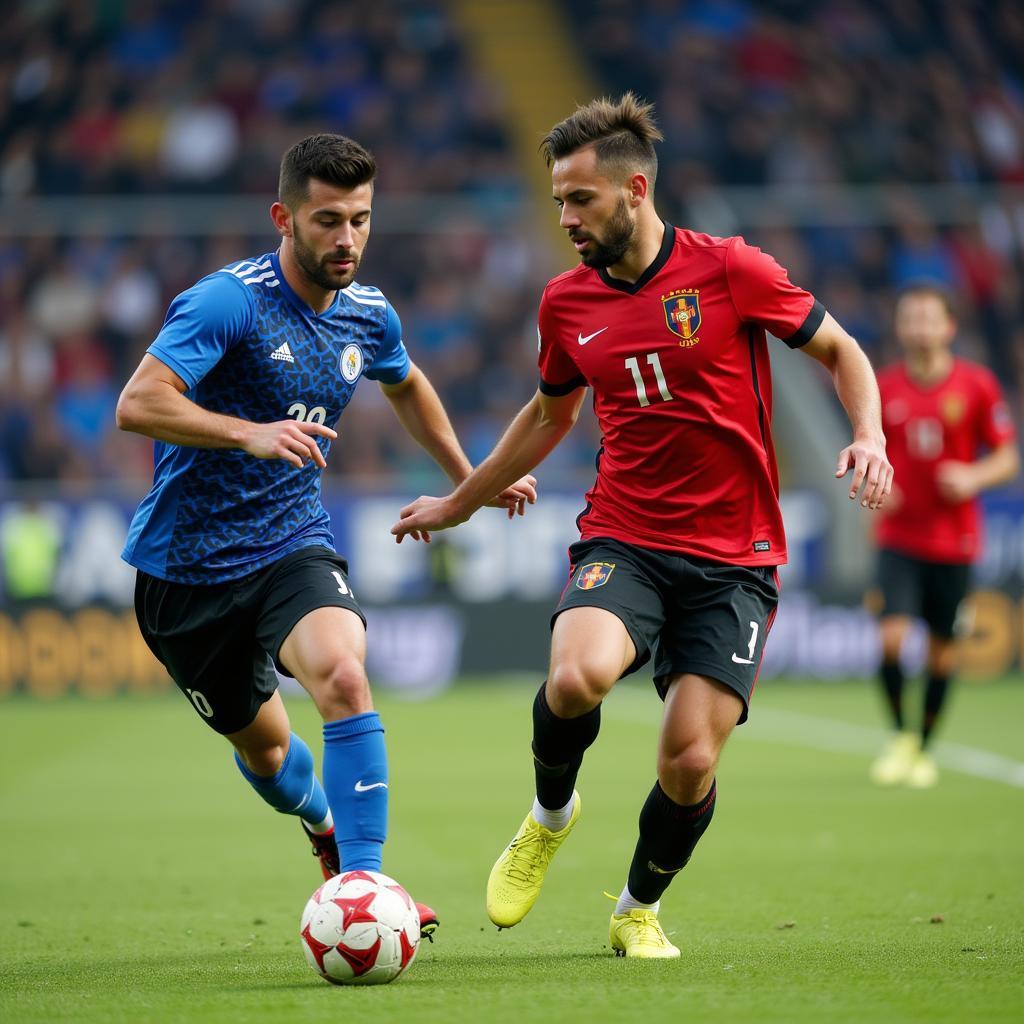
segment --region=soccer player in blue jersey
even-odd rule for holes
[[[278,251],[228,265],[174,298],[160,332],[120,396],[117,425],[156,439],[154,484],[133,517],[123,557],[137,569],[136,613],[144,638],[199,714],[234,746],[237,769],[262,798],[278,811],[298,816],[327,877],[344,870],[380,870],[387,823],[388,773],[382,723],[373,706],[365,669],[365,618],[350,587],[346,561],[338,556],[319,490],[336,423],[363,375],[378,382],[402,424],[456,484],[472,471],[433,387],[406,354],[399,317],[380,291],[354,282],[369,234],[376,162],[364,148],[341,135],[319,134],[294,145],[282,159],[278,198],[269,211],[282,242]],[[312,752],[291,729],[277,686],[275,667],[308,690],[324,720],[323,785],[316,776]],[[536,498],[534,478],[526,477],[494,499],[512,515]],[[420,907],[425,933],[436,927],[436,915]]]

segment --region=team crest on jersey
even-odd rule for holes
[[[940,401],[940,413],[945,423],[952,426],[960,422],[966,413],[966,401],[963,395],[955,393],[943,395]]]
[[[678,344],[683,347],[692,347],[699,342],[697,332],[701,324],[701,314],[699,304],[699,289],[676,289],[661,297],[668,328],[681,339]]]
[[[343,350],[340,359],[339,368],[344,379],[350,383],[355,382],[362,373],[364,362],[362,350],[357,344],[349,344]]]
[[[590,590],[604,585],[610,577],[615,567],[615,563],[594,562],[582,566],[577,576],[576,587],[582,590]]]

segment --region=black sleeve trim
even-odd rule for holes
[[[801,347],[811,340],[823,321],[826,311],[824,307],[819,301],[815,300],[811,309],[801,327],[793,334],[783,340],[788,347],[795,349]]]
[[[561,397],[569,394],[573,391],[579,388],[588,386],[586,378],[580,375],[564,383],[556,385],[548,383],[541,378],[539,384],[539,389],[543,395],[553,397]]]

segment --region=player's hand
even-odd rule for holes
[[[266,424],[253,424],[248,436],[242,446],[243,450],[257,458],[266,459],[282,459],[299,468],[311,461],[321,469],[326,468],[326,461],[316,442],[317,436],[334,440],[338,436],[334,430],[321,424],[289,419]]]
[[[415,540],[422,540],[427,543],[431,541],[430,531],[450,528],[468,520],[470,515],[455,509],[450,496],[443,498],[422,496],[401,509],[399,522],[393,525],[390,532],[396,536],[396,542],[400,544],[406,535],[410,536]]]
[[[533,504],[537,501],[537,482],[534,476],[528,474],[499,494],[491,501],[487,503],[488,507],[506,508],[509,520],[517,514],[521,516],[525,514],[526,503]]]
[[[936,483],[941,497],[950,504],[957,504],[967,501],[976,496],[978,490],[973,466],[969,463],[949,460],[941,463],[936,467]]]
[[[862,507],[877,509],[883,505],[892,488],[893,478],[893,469],[886,456],[884,443],[876,441],[855,441],[840,452],[836,472],[836,478],[841,478],[852,468],[853,475],[849,497],[855,501],[863,483],[861,498]]]

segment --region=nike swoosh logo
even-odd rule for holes
[[[753,659],[744,659],[740,657],[734,652],[732,655],[732,662],[739,664],[753,664]]]
[[[682,866],[672,869],[663,869],[656,865],[651,861],[647,864],[648,869],[658,874],[665,875],[673,875],[683,869]]]
[[[608,329],[607,326],[591,334],[584,336],[580,332],[578,335],[578,344],[583,345],[587,344],[591,340]]]
[[[355,791],[360,792],[366,792],[378,788],[388,788],[388,784],[384,782],[377,782],[367,785],[363,784],[362,780],[358,780],[354,787]]]

